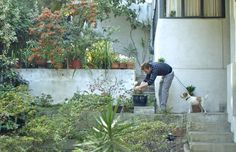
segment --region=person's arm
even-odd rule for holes
[[[150,78],[151,74],[147,74],[144,80],[142,81],[144,82],[148,82]]]
[[[148,85],[152,85],[153,84],[155,80],[158,75],[157,71],[155,70],[156,71],[153,70],[152,74],[150,76],[149,80],[147,81]]]
[[[148,83],[143,81],[143,83],[142,81],[140,85],[135,87],[135,90],[141,90],[145,89],[148,85]]]
[[[147,82],[149,81],[151,74],[147,74],[145,78],[141,83],[140,85],[135,87],[135,90],[141,90],[148,86],[148,83]]]

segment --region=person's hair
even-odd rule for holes
[[[145,62],[141,65],[141,70],[148,69],[151,67],[149,63]]]

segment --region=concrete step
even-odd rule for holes
[[[154,114],[154,106],[134,106],[134,114]]]
[[[187,118],[189,122],[208,122],[206,123],[213,122],[219,122],[219,123],[223,122],[227,122],[227,114],[223,113],[205,113],[207,114],[203,113],[191,113],[187,115]]]
[[[142,74],[143,75],[136,75],[136,76],[135,80],[138,81],[143,81],[145,79],[146,75]]]
[[[188,136],[189,142],[213,142],[211,143],[216,142],[216,143],[219,142],[226,142],[233,143],[233,134],[230,132],[213,132],[197,131],[190,131],[189,133],[188,131]]]
[[[190,146],[190,151],[193,152],[236,152],[236,144],[234,143],[219,143],[203,142],[192,142],[188,145]]]
[[[209,123],[203,122],[205,123],[201,122],[190,122],[188,125],[188,131],[198,131],[213,132],[230,132],[230,123],[226,122],[220,122],[222,123],[215,122],[217,123],[211,122],[207,122]]]

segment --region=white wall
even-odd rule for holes
[[[226,67],[230,62],[230,48],[229,19],[228,17],[221,19],[164,19],[160,18],[158,21],[155,43],[155,61],[160,57],[164,57],[167,63],[173,67],[176,75],[185,85],[185,86],[192,85],[196,87],[195,94],[201,96],[208,94],[208,98],[206,102],[207,107],[206,109],[210,112],[219,111],[219,108],[223,103],[226,107],[227,97],[227,87],[226,82],[227,78],[226,71]],[[171,87],[168,105],[172,107],[174,112],[186,112],[188,107],[185,102],[181,102],[180,95],[184,91],[184,87],[182,87],[175,77]],[[156,85],[157,89],[158,85]]]
[[[133,31],[131,28],[130,22],[126,20],[126,17],[118,17],[114,18],[112,14],[111,17],[108,19],[98,23],[98,30],[102,32],[102,28],[106,28],[111,27],[115,28],[117,31],[112,34],[111,37],[118,40],[118,42],[113,43],[114,51],[129,56],[130,52],[125,49],[130,48],[133,44],[132,40],[133,39],[134,42],[138,52],[137,56],[134,56],[138,58],[138,59],[136,63],[136,73],[139,74],[140,74],[140,63],[141,65],[144,61],[148,61],[153,59],[153,57],[149,52],[149,43],[150,31],[148,30],[144,30],[139,27]],[[141,44],[142,40],[143,38],[145,41],[145,48],[143,48]],[[130,33],[131,35],[132,34],[132,37],[131,39]],[[131,33],[131,29],[132,31],[132,33]]]
[[[231,122],[231,130],[232,132],[236,132],[236,101],[235,103],[236,99],[236,64],[234,63],[227,65],[227,109],[228,117],[228,121]],[[236,135],[234,135],[234,140],[236,143]]]
[[[234,132],[234,142],[236,142],[236,96],[235,98],[236,94],[236,62],[235,64],[236,58],[236,54],[235,45],[236,47],[235,41],[235,37],[236,33],[235,32],[236,27],[235,23],[236,13],[236,3],[234,0],[230,0],[230,36],[231,60],[231,65],[230,63],[227,67],[227,106],[228,120],[231,124],[231,131]]]
[[[58,70],[52,69],[18,69],[20,75],[29,82],[29,88],[33,96],[41,96],[42,93],[49,94],[53,97],[55,103],[59,103],[63,102],[66,98],[69,99],[73,96],[75,92],[79,91],[82,92],[86,91],[91,92],[89,88],[90,85],[101,84],[102,87],[96,88],[94,93],[102,93],[97,90],[103,87],[107,92],[110,87],[115,85],[111,93],[115,98],[121,95],[125,95],[128,97],[132,95],[124,92],[133,89],[135,77],[135,73],[134,70],[94,70],[96,69],[91,70],[79,69],[75,70],[63,69]]]

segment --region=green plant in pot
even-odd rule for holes
[[[70,52],[69,50],[67,56],[69,63],[69,67],[73,69],[81,69],[83,65],[84,60],[85,52],[80,46],[78,42],[77,42],[73,44],[71,44],[70,48]]]
[[[110,69],[112,61],[112,48],[111,43],[106,40],[100,40],[91,47],[86,53],[86,57],[88,64],[94,66],[94,68],[103,69]]]
[[[192,85],[188,86],[186,88],[189,94],[192,96],[194,95],[194,92],[196,87],[195,87]]]
[[[55,52],[55,53],[51,55],[52,59],[52,61],[51,61],[54,68],[57,69],[62,69],[64,66],[65,60],[65,56],[64,52],[58,51]]]
[[[127,63],[127,68],[130,69],[134,69],[135,67],[135,60],[137,60],[133,57],[129,57],[127,60],[126,65]]]
[[[194,96],[194,92],[196,87],[192,85],[188,86],[186,88],[189,94],[189,95]],[[192,112],[201,112],[201,110],[200,105],[192,105]]]
[[[148,96],[144,94],[142,90],[136,90],[138,91],[134,91],[134,93],[132,97],[133,97],[133,102],[134,106],[146,106],[148,101]]]
[[[120,67],[120,61],[119,57],[117,53],[112,53],[112,61],[111,68],[114,69],[119,69]]]
[[[165,63],[165,59],[163,57],[159,57],[161,58],[158,58],[158,62],[163,63]]]
[[[129,59],[128,57],[122,54],[119,54],[120,64],[120,68],[122,69],[126,69],[127,67],[127,63]]]

